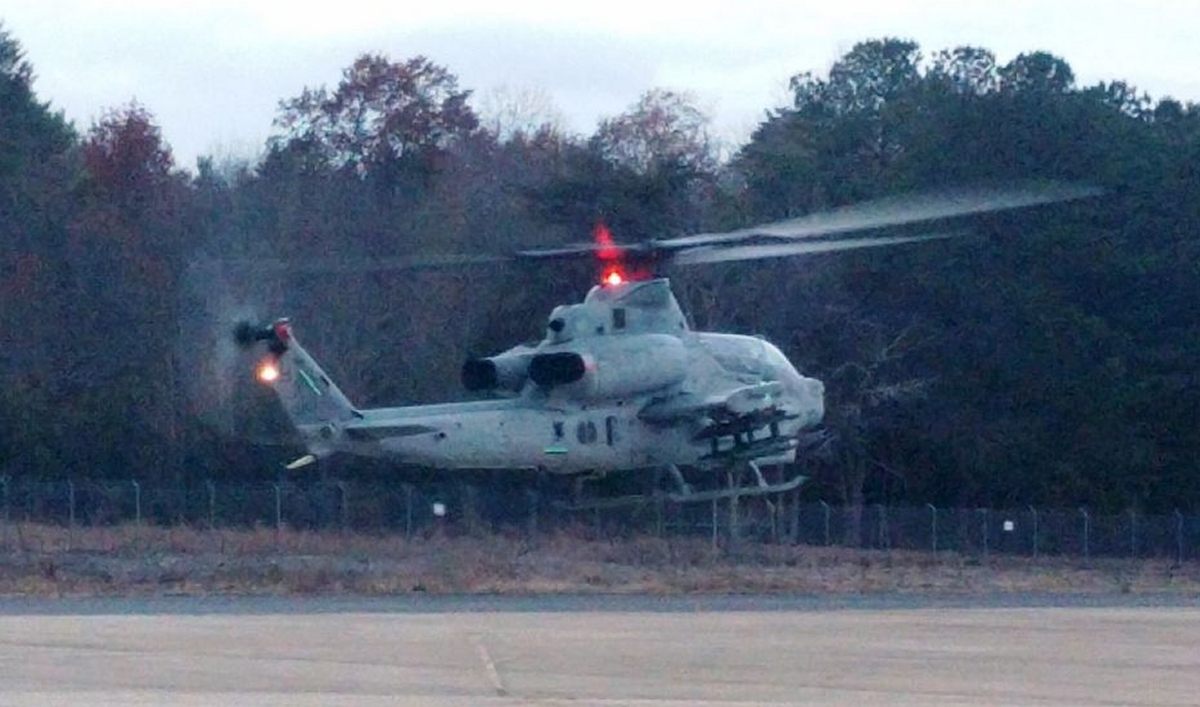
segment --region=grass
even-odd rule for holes
[[[275,595],[439,593],[733,593],[943,592],[1200,593],[1200,563],[1177,564],[1168,559],[1095,559],[1085,564],[1080,558],[991,556],[985,559],[957,554],[746,543],[714,551],[708,538],[630,536],[617,539],[591,539],[585,530],[570,528],[534,538],[502,534],[451,536],[436,532],[419,537],[328,531],[319,532],[266,528],[209,530],[180,526],[65,527],[26,523],[0,524],[0,596],[271,594]]]

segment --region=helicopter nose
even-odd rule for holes
[[[825,410],[824,393],[825,389],[824,385],[820,380],[814,379],[806,379],[806,392],[810,399],[811,406],[810,411],[808,425],[814,425],[819,423],[823,419]]]
[[[815,398],[823,400],[825,387],[822,381],[815,379],[809,379],[809,386],[810,394]]]

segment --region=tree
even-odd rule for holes
[[[150,112],[135,101],[124,107],[109,111],[91,128],[82,145],[83,165],[89,176],[89,185],[96,200],[121,209],[130,217],[136,217],[167,190],[180,184],[173,172],[175,166],[173,156]]]
[[[994,55],[990,50],[969,46],[962,46],[949,50],[943,50],[936,53],[926,76],[936,84],[942,84],[957,94],[978,96],[989,94],[999,90],[1001,83],[1001,74]]]
[[[491,133],[497,141],[505,142],[515,139],[530,139],[538,135],[564,135],[567,120],[547,92],[536,89],[520,89],[502,86],[491,90],[482,96],[479,102],[478,113],[482,116],[480,122],[483,129]]]
[[[61,364],[73,355],[61,332],[71,300],[60,287],[71,266],[66,251],[66,225],[77,206],[72,191],[78,173],[74,131],[61,114],[37,99],[33,89],[34,72],[17,40],[0,23],[0,330],[4,342],[0,350],[0,383],[4,388],[0,409],[8,428],[0,443],[0,474],[35,474],[43,464],[53,469],[58,459],[56,447],[64,426],[53,423],[63,415],[59,402]]]
[[[735,158],[734,166],[746,175],[754,210],[778,218],[867,199],[902,186],[909,186],[908,173],[912,144],[919,134],[918,90],[921,84],[919,47],[914,42],[889,38],[859,43],[835,63],[825,79],[804,71],[790,80],[794,106],[774,113]]]
[[[695,105],[695,98],[689,94],[655,88],[643,94],[627,112],[601,122],[592,140],[593,144],[603,158],[616,166],[643,175],[651,175],[680,170],[698,175],[713,172],[717,161],[713,140],[709,135],[710,118]]]
[[[275,149],[297,142],[314,146],[333,169],[348,169],[363,176],[371,175],[392,185],[403,171],[425,174],[436,168],[437,156],[477,128],[478,120],[468,103],[470,91],[459,90],[455,75],[421,55],[398,64],[381,55],[362,54],[343,73],[342,81],[332,93],[323,88],[305,89],[300,96],[282,102],[275,126],[283,131],[271,141]]]
[[[708,119],[688,95],[662,90],[649,91],[625,113],[603,121],[586,144],[568,142],[561,145],[558,174],[533,193],[534,207],[551,224],[563,224],[574,234],[589,234],[598,222],[606,223],[619,240],[638,240],[697,231],[712,201],[716,180],[717,157],[708,135]]]
[[[34,74],[18,42],[0,25],[0,263],[1,271],[15,275],[4,284],[16,297],[5,297],[0,307],[24,307],[43,300],[47,293],[35,294],[27,288],[46,285],[54,281],[56,271],[62,267],[63,226],[71,204],[69,193],[76,174],[73,149],[76,135],[60,113],[52,112],[48,105],[37,100],[32,87]],[[23,329],[10,319],[4,329],[11,332]],[[20,293],[29,298],[22,302]]]
[[[1074,88],[1075,79],[1073,70],[1065,60],[1052,54],[1042,51],[1021,54],[1001,69],[1000,74],[1004,88],[1009,91],[1031,93],[1065,93]]]
[[[916,42],[892,38],[859,42],[830,68],[828,81],[820,85],[819,98],[840,115],[882,115],[887,107],[906,97],[922,79],[919,69],[921,55]],[[801,108],[819,96],[809,96],[808,91],[815,87],[804,81],[793,80],[792,87],[796,94],[796,107]]]
[[[836,62],[827,79],[799,73],[793,82],[795,104],[771,116],[734,161],[745,176],[750,209],[767,217],[787,216],[899,189],[1002,178],[1052,177],[1137,186],[1136,194],[1172,193],[1165,203],[1124,203],[1118,223],[1139,224],[1137,241],[1128,241],[1096,207],[1081,206],[1081,220],[1065,219],[1064,210],[998,218],[980,225],[988,240],[839,258],[822,266],[829,278],[819,298],[840,290],[872,314],[849,319],[833,329],[839,335],[801,348],[819,353],[809,368],[828,383],[829,429],[853,453],[839,467],[852,504],[866,458],[881,468],[922,470],[904,477],[905,489],[940,503],[992,504],[1037,502],[1111,504],[1120,484],[1100,459],[1113,460],[1132,472],[1164,457],[1163,440],[1179,435],[1146,435],[1144,419],[1169,428],[1122,363],[1154,349],[1159,361],[1178,360],[1148,340],[1159,338],[1134,321],[1162,308],[1138,297],[1128,283],[1143,280],[1154,238],[1178,228],[1178,205],[1193,203],[1180,188],[1190,177],[1174,180],[1168,190],[1148,184],[1147,175],[1162,173],[1164,152],[1147,129],[1146,101],[1120,82],[1077,91],[1069,64],[1044,52],[1022,55],[1000,69],[987,50],[966,47],[939,53],[922,75],[913,44],[886,40],[862,43]],[[928,343],[882,371],[868,365],[881,346],[913,327],[931,334]],[[925,403],[873,406],[878,385],[928,379]],[[1163,133],[1188,153],[1178,111],[1166,106]],[[1194,394],[1176,387],[1165,405],[1176,409]],[[848,267],[856,260],[877,263],[869,269]]]
[[[95,449],[108,449],[107,457],[96,464],[95,472],[149,474],[156,471],[181,480],[182,436],[181,358],[185,355],[178,333],[180,280],[189,236],[190,195],[186,176],[174,170],[174,158],[150,111],[135,102],[106,112],[89,130],[81,146],[84,175],[78,190],[81,208],[69,227],[71,344],[78,356],[65,372],[72,407],[91,418],[81,429],[78,455],[93,454]],[[103,439],[123,439],[123,444],[104,446]]]
[[[47,104],[39,102],[33,92],[33,67],[24,59],[24,53],[18,41],[0,24],[0,192],[7,196],[0,200],[0,213],[8,220],[21,216],[19,210],[12,208],[16,192],[45,167],[72,146],[75,134],[60,113],[52,112]]]

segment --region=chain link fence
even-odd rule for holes
[[[199,529],[265,528],[320,531],[331,530],[412,535],[432,531],[464,533],[509,532],[531,535],[572,526],[599,537],[647,533],[663,536],[708,536],[714,543],[735,541],[957,553],[985,557],[991,554],[1038,556],[1168,558],[1181,562],[1200,553],[1200,515],[1177,510],[1168,514],[1144,514],[1134,510],[1113,514],[1094,513],[1088,509],[975,509],[873,505],[854,507],[800,501],[798,492],[696,503],[675,503],[660,497],[616,507],[575,508],[531,489],[499,489],[465,483],[424,484],[352,482],[221,484],[210,481],[186,487],[145,486],[136,482],[32,482],[0,478],[0,519],[4,524],[37,523],[75,528],[127,525],[186,526]],[[7,544],[8,532],[0,534],[0,543]]]

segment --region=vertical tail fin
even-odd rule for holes
[[[246,323],[239,324],[235,332],[236,340],[246,347],[261,340],[267,343],[268,353],[259,364],[255,374],[259,380],[271,386],[280,400],[287,415],[302,436],[310,452],[318,456],[329,453],[340,434],[341,423],[360,418],[360,414],[314,359],[294,338],[288,320],[281,319],[266,327],[255,327]]]

